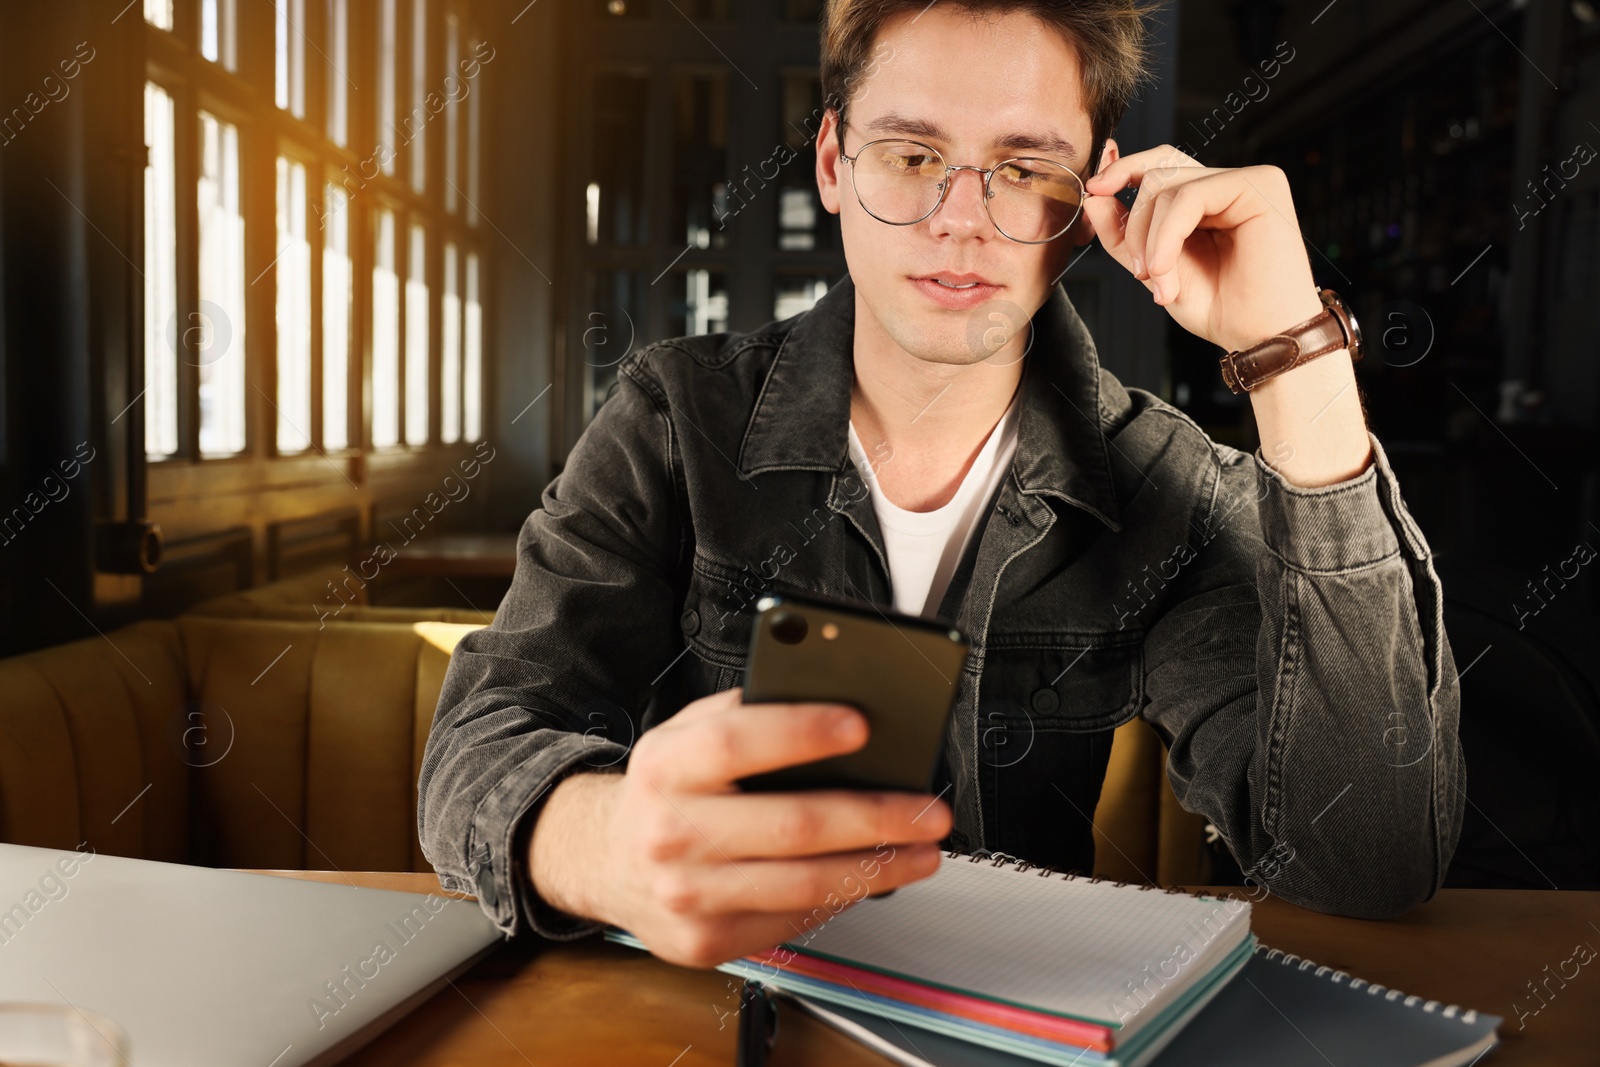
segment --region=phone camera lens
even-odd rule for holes
[[[792,645],[800,643],[807,635],[808,625],[803,616],[789,612],[781,612],[772,620],[771,627],[773,637],[779,642]]]

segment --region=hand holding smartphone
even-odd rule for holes
[[[868,744],[857,751],[742,778],[738,783],[747,792],[843,788],[929,792],[969,645],[961,631],[945,623],[861,604],[791,594],[771,595],[758,601],[743,684],[743,702],[823,702],[849,704],[862,712],[869,724]]]

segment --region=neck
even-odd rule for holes
[[[1028,330],[1021,330],[1002,348],[981,362],[943,363],[921,359],[909,353],[885,333],[856,294],[856,328],[853,346],[854,376],[851,397],[851,420],[869,455],[894,455],[894,472],[880,471],[880,479],[896,504],[918,511],[940,505],[951,497],[985,441],[1007,409],[1021,380]]]

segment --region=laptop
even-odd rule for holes
[[[329,1065],[343,1059],[491,951],[503,938],[475,901],[318,882],[73,851],[0,844],[0,1002],[68,1003],[113,1019],[127,1033],[133,1067],[214,1067],[227,1063],[298,1067]]]

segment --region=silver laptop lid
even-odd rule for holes
[[[304,1067],[346,1055],[499,943],[501,934],[476,903],[433,894],[415,894],[94,854],[0,844],[0,1002],[68,1003],[113,1019],[128,1035],[134,1067],[215,1067],[224,1063]]]

